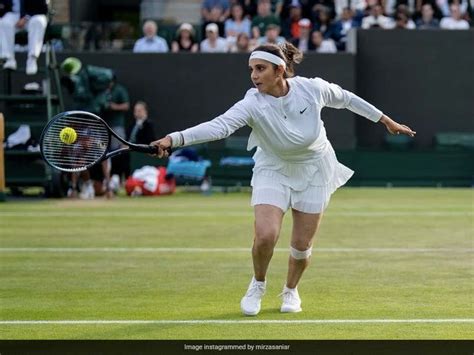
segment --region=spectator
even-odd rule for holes
[[[352,16],[356,19],[363,17],[363,14],[367,6],[367,4],[366,0],[335,0],[335,8],[336,18],[342,19],[341,18],[345,9],[348,8],[352,11]]]
[[[397,28],[412,29],[416,29],[416,25],[415,24],[411,18],[411,14],[409,9],[407,5],[403,4],[399,4],[396,11],[395,18],[395,27]]]
[[[41,52],[43,44],[45,32],[47,26],[48,2],[45,0],[9,0],[0,0],[0,4],[3,9],[0,19],[0,57],[5,59],[4,69],[16,70],[17,66],[14,49],[15,43],[15,35],[16,29],[26,29],[28,33],[28,53],[26,65],[26,74],[33,75],[38,72],[37,60]]]
[[[201,14],[203,23],[216,22],[224,22],[226,18],[230,15],[230,11],[229,0],[203,0],[201,7]],[[216,14],[220,14],[216,17]]]
[[[338,40],[337,45],[338,50],[342,50],[342,51],[346,49],[347,37],[348,32],[353,28],[357,28],[360,27],[360,23],[354,18],[354,13],[352,9],[347,7],[342,10],[340,19],[334,23],[334,32],[335,36]]]
[[[266,31],[268,25],[272,24],[280,26],[280,20],[276,16],[271,13],[271,5],[270,0],[259,0],[257,8],[257,14],[252,21],[252,36],[257,39],[263,36]]]
[[[421,12],[421,16],[416,22],[416,27],[419,29],[435,29],[439,28],[439,20],[435,18],[434,17],[434,11],[432,5],[429,3],[427,3],[422,6]]]
[[[450,17],[446,17],[442,19],[441,18],[440,27],[441,29],[456,30],[464,30],[469,29],[469,24],[466,20],[462,19],[462,15],[461,13],[460,6],[457,4],[453,4],[450,6],[450,10],[451,14]]]
[[[337,52],[337,48],[333,40],[331,39],[324,39],[323,35],[322,33],[318,31],[314,31],[311,36],[311,39],[310,50],[314,51],[318,53],[335,53]]]
[[[282,17],[281,16],[282,11],[283,7],[283,0],[270,0],[271,6],[271,12],[278,18]]]
[[[261,37],[258,41],[258,45],[270,44],[274,44],[278,45],[282,44],[286,42],[285,38],[281,36],[279,36],[280,31],[280,27],[279,26],[274,24],[269,24],[266,29],[265,36]]]
[[[151,52],[164,53],[169,51],[168,45],[165,39],[157,35],[158,28],[155,22],[151,20],[149,20],[144,23],[143,28],[144,37],[137,40],[133,48],[133,52],[138,53]]]
[[[409,29],[408,24],[408,19],[406,15],[402,12],[397,12],[395,16],[395,29]]]
[[[302,19],[298,22],[299,28],[299,37],[292,40],[292,44],[296,47],[301,51],[306,53],[309,49],[311,40],[310,39],[311,30],[312,26],[311,25],[311,21],[308,19]]]
[[[302,9],[298,2],[290,6],[289,11],[289,16],[283,21],[282,28],[282,36],[288,39],[296,39],[300,37],[299,26],[298,22],[302,19]]]
[[[237,39],[235,43],[230,47],[229,52],[234,53],[248,53],[252,51],[256,46],[255,40],[251,39],[250,38],[246,33],[242,32],[237,37]]]
[[[132,125],[128,127],[127,132],[127,140],[132,143],[139,144],[148,144],[156,139],[155,128],[154,124],[148,117],[148,105],[143,101],[137,101],[134,107],[133,113],[135,121]]]
[[[228,40],[233,43],[235,42],[239,33],[246,33],[249,37],[251,34],[251,21],[244,17],[244,11],[242,5],[238,3],[234,3],[231,8],[231,17],[225,21],[225,35]]]
[[[311,8],[311,13],[310,17],[315,23],[319,17],[320,12],[326,12],[330,19],[334,18],[335,11],[335,7],[334,0],[312,0],[311,3],[312,7]]]
[[[226,40],[219,36],[219,30],[217,24],[211,23],[206,26],[205,32],[206,34],[206,39],[202,41],[200,46],[201,48],[201,52],[206,53],[227,52],[228,48],[228,44]]]
[[[322,33],[324,38],[326,39],[331,38],[336,39],[335,36],[336,36],[335,31],[334,25],[330,16],[331,12],[330,8],[325,7],[321,7],[318,12],[315,24],[314,29]]]
[[[220,37],[221,36],[225,36],[224,27],[225,20],[226,20],[230,13],[230,8],[228,0],[204,0],[201,7],[202,21],[201,33],[202,37],[205,37],[205,30],[207,25],[211,23],[215,23],[218,27]]]
[[[177,37],[172,43],[172,53],[183,52],[188,52],[195,53],[199,51],[199,46],[194,36],[194,29],[192,25],[188,23],[182,23],[177,32]]]
[[[362,28],[365,29],[375,28],[390,29],[394,27],[393,21],[391,18],[384,16],[382,7],[380,4],[376,4],[370,7],[370,14],[362,19]]]

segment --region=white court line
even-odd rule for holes
[[[42,218],[57,218],[61,217],[68,218],[78,217],[97,218],[118,217],[131,219],[140,217],[144,218],[189,217],[249,217],[253,216],[253,211],[243,212],[220,211],[216,212],[195,211],[181,212],[164,211],[160,210],[155,212],[142,212],[134,211],[133,213],[116,211],[92,211],[87,211],[48,212],[40,211],[14,211],[0,212],[0,217],[19,217]],[[398,217],[407,216],[430,217],[469,216],[474,216],[474,211],[449,211],[444,211],[333,211],[335,212],[328,211],[325,217],[339,216],[354,217]]]
[[[14,252],[39,253],[93,253],[97,252],[104,253],[114,252],[121,253],[131,252],[144,253],[217,253],[251,252],[251,248],[205,248],[183,247],[166,248],[154,247],[98,247],[89,247],[85,248],[81,247],[73,248],[75,247],[2,247],[0,252],[5,253]],[[312,252],[319,253],[443,253],[447,252],[466,253],[474,252],[474,249],[468,248],[377,248],[314,248]],[[288,252],[288,248],[275,248],[274,252]]]
[[[465,319],[461,318],[455,318],[453,319],[312,319],[290,320],[221,320],[217,319],[205,320],[8,320],[0,321],[0,325],[183,325],[216,324],[370,324],[417,323],[429,323],[433,324],[446,323],[474,323],[474,319],[469,318]]]

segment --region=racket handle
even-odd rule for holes
[[[136,151],[144,153],[146,153],[154,155],[158,153],[158,147],[150,145],[139,144],[135,144],[134,146],[133,144],[133,150]],[[167,151],[170,156],[171,154],[171,148],[167,148],[166,151]]]

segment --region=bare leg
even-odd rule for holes
[[[322,218],[322,214],[310,214],[301,212],[296,210],[292,210],[293,220],[293,226],[291,242],[291,246],[299,251],[304,251],[308,249],[312,246],[312,239],[317,231]],[[309,258],[297,260],[290,255],[289,260],[288,272],[286,286],[289,288],[295,288],[297,285],[304,271],[310,263],[310,259]]]
[[[270,205],[263,205],[255,205],[255,235],[252,253],[255,277],[256,281],[265,281],[265,277],[268,269],[269,264],[273,254],[273,250],[278,239],[284,213],[280,208]]]

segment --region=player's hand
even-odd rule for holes
[[[416,132],[414,131],[409,127],[403,124],[400,124],[389,118],[388,116],[384,115],[380,120],[386,127],[389,133],[393,134],[394,135],[404,134],[413,137],[416,135]]]
[[[167,136],[165,137],[160,139],[156,141],[151,142],[150,145],[158,147],[157,148],[157,153],[155,156],[159,158],[166,158],[170,155],[169,154],[172,144],[171,137]]]

